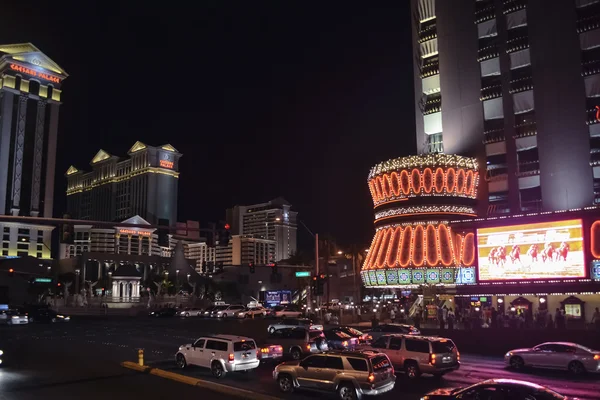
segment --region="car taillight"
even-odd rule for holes
[[[263,353],[269,353],[269,348],[262,348],[261,351]]]
[[[283,350],[282,346],[276,346],[275,349],[276,351],[282,353],[283,351]]]
[[[369,373],[368,380],[371,384],[372,383],[375,381],[375,376],[372,372],[370,375]]]
[[[310,351],[311,350],[311,346],[312,345],[308,344],[306,345],[306,349]]]
[[[460,354],[457,350],[457,361],[460,361]]]
[[[343,341],[342,344],[342,346],[347,347],[349,343],[347,342],[349,341]]]
[[[430,364],[434,364],[436,360],[436,355],[434,354],[430,354]]]
[[[260,356],[260,352],[258,348],[256,351],[256,357],[259,358]]]
[[[229,355],[229,362],[233,362],[234,360],[234,355],[235,354],[231,353]]]
[[[600,360],[600,355],[595,355],[594,358],[594,360]]]

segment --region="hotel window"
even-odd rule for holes
[[[29,235],[30,231],[29,229],[25,229],[19,228],[18,230],[18,234]]]
[[[9,243],[7,242],[3,242],[2,247],[5,248],[9,248]]]
[[[24,251],[17,251],[17,256],[20,257],[27,257],[29,255],[28,252]]]
[[[40,83],[34,80],[31,80],[29,83],[29,93],[33,95],[39,95]]]
[[[8,250],[3,250],[2,253],[3,256],[8,256],[9,254]]]
[[[10,228],[8,227],[4,227],[3,230],[4,233],[8,233],[10,232]]]
[[[37,252],[36,255],[37,258],[42,258],[43,256],[44,255],[40,252]]]

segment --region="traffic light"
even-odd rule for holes
[[[313,276],[311,282],[311,293],[315,294],[316,296],[317,290],[317,276]]]
[[[231,237],[230,230],[230,225],[226,223],[222,226],[224,228],[219,231],[219,245],[225,247],[227,247],[229,243]]]
[[[14,275],[14,269],[12,268],[11,267],[8,271],[10,277],[13,277]]]
[[[255,266],[253,262],[251,262],[247,265],[249,265],[250,273],[255,273]]]
[[[216,265],[216,269],[215,273],[222,273],[224,268],[223,262],[218,262]]]
[[[269,263],[265,265],[272,268],[271,269],[272,274],[277,274],[278,272],[278,268],[277,263]]]
[[[326,280],[326,276],[323,274],[322,274],[318,276],[317,283],[316,294],[317,296],[321,296],[324,295],[324,285]]]
[[[61,287],[61,283],[59,281],[57,284],[57,287]]]

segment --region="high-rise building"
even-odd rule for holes
[[[216,250],[215,261],[226,266],[242,266],[251,263],[258,265],[263,265],[274,262],[276,243],[275,241],[251,236],[233,235],[230,240],[228,246],[216,246]]]
[[[0,213],[4,215],[42,217],[52,217],[59,110],[61,103],[61,84],[69,76],[61,67],[30,43],[0,45]],[[51,236],[52,226],[11,222],[1,222],[0,227],[3,233],[2,256],[31,256],[39,258],[50,258]]]
[[[284,199],[280,197],[265,203],[243,206],[237,205],[232,208],[227,210],[227,221],[230,225],[232,235],[237,235],[250,236],[275,241],[275,261],[290,258],[297,250],[296,234],[297,230],[297,212],[291,210],[291,204]]]
[[[563,210],[589,206],[600,200],[600,121],[597,114],[600,102],[600,0],[555,1],[533,0],[411,0],[412,8],[417,140],[418,152],[456,154],[476,157],[481,165],[487,166],[482,173],[480,196],[480,214],[494,215]]]
[[[177,219],[178,166],[181,155],[173,146],[168,144],[157,147],[150,146],[138,141],[128,151],[129,158],[122,160],[100,149],[90,163],[93,171],[85,172],[71,166],[66,173],[67,181],[67,206],[69,215],[75,219],[106,221],[118,221],[137,215],[152,224],[175,226]]]

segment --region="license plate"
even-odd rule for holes
[[[444,357],[442,360],[443,363],[448,363],[452,362],[452,358],[450,357]]]

